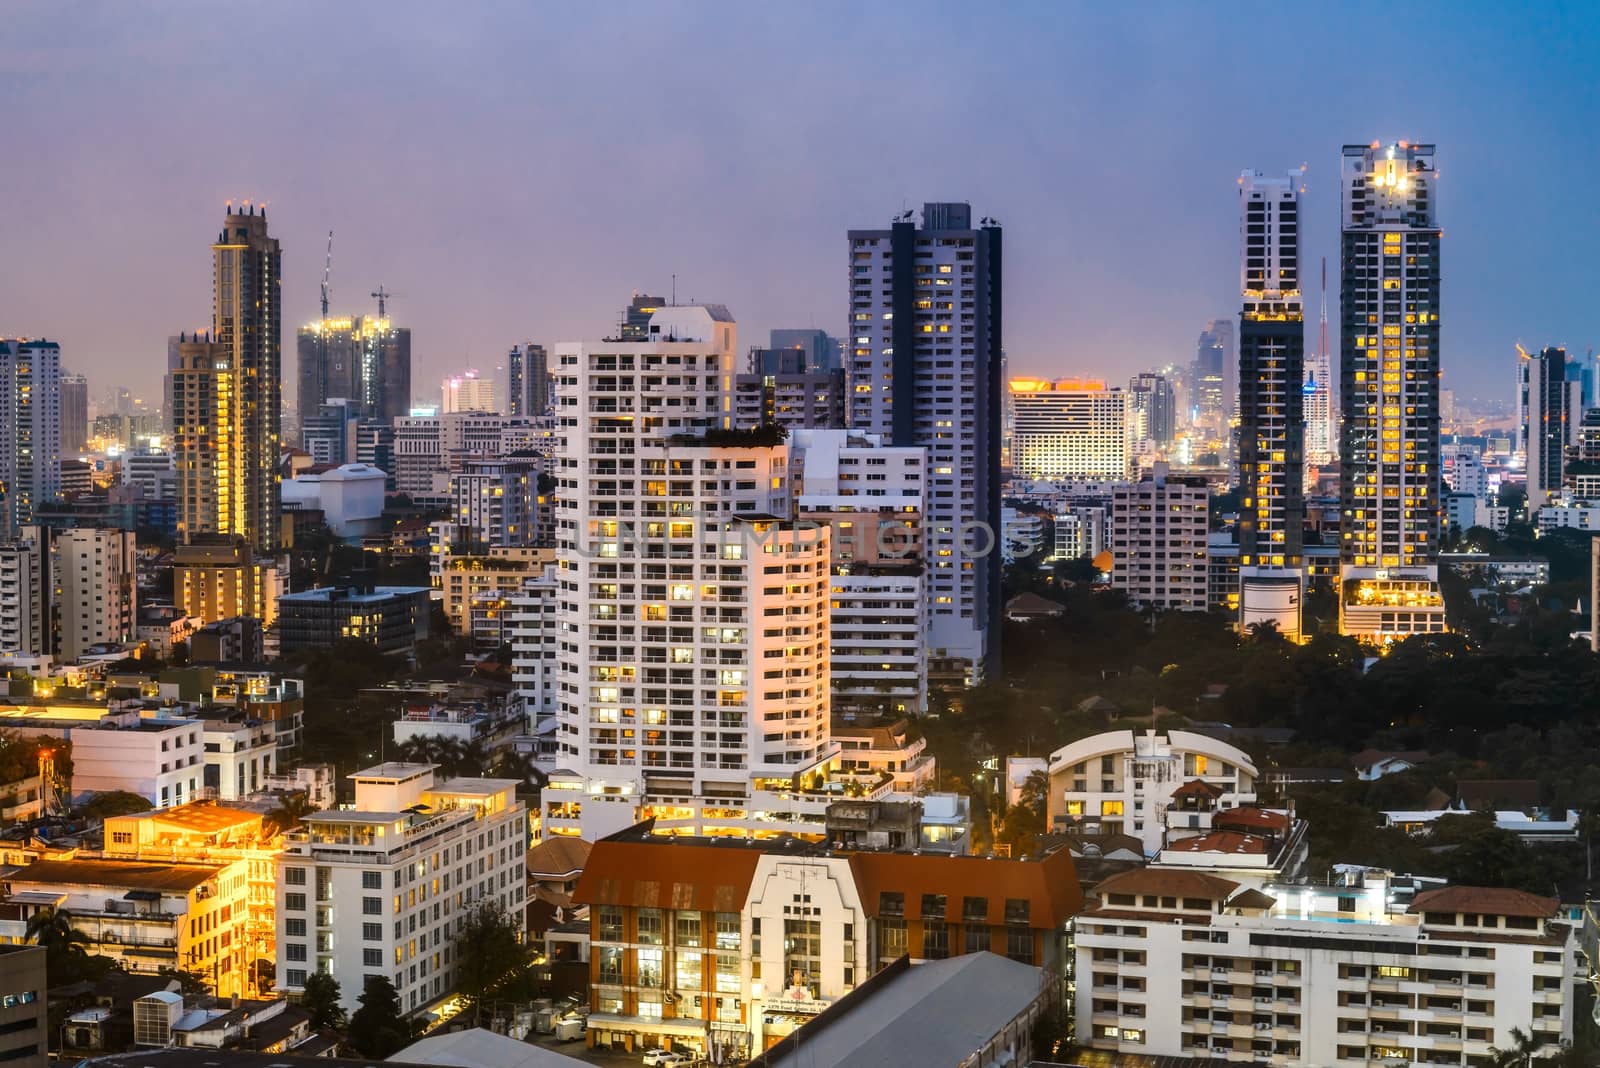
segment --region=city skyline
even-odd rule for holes
[[[164,338],[177,327],[204,328],[188,295],[207,282],[208,264],[180,234],[204,235],[224,199],[267,201],[283,243],[285,328],[315,320],[327,229],[337,229],[331,301],[336,314],[368,314],[378,284],[395,290],[393,314],[416,330],[418,384],[463,365],[494,366],[512,344],[593,338],[608,331],[632,290],[713,301],[730,305],[752,338],[786,325],[843,332],[837,234],[877,226],[926,200],[964,199],[1028,234],[1011,242],[1005,332],[1012,373],[1117,379],[1189,358],[1197,331],[1231,309],[1232,178],[1245,163],[1276,170],[1308,164],[1304,258],[1337,254],[1337,146],[1370,137],[1440,143],[1441,195],[1449,229],[1452,326],[1443,339],[1446,385],[1463,397],[1510,398],[1506,364],[1515,342],[1585,352],[1600,334],[1586,300],[1597,269],[1579,258],[1553,281],[1503,267],[1545,255],[1536,241],[1559,225],[1583,247],[1598,224],[1548,198],[1526,198],[1525,159],[1540,157],[1542,181],[1573,186],[1596,162],[1561,62],[1596,42],[1592,18],[1546,14],[1532,26],[1495,17],[1429,22],[1439,72],[1399,100],[1381,80],[1349,79],[1366,11],[1291,16],[1260,37],[1263,63],[1237,70],[1210,60],[1231,45],[1228,27],[1176,8],[1147,23],[1092,12],[1021,7],[921,28],[884,9],[855,14],[862,43],[892,32],[897,42],[867,86],[882,88],[882,102],[854,107],[851,73],[865,60],[860,46],[752,12],[661,6],[624,21],[593,13],[465,14],[441,34],[412,9],[339,9],[312,42],[303,76],[282,87],[283,108],[227,128],[219,116],[254,103],[293,28],[290,17],[258,26],[263,48],[229,60],[231,79],[204,95],[189,90],[213,28],[179,8],[121,23],[115,13],[85,28],[41,5],[20,13],[17,38],[32,42],[13,66],[17,151],[58,165],[8,175],[14,220],[0,286],[18,309],[2,332],[59,340],[65,364],[89,376],[95,395],[117,383],[157,398]],[[663,116],[653,124],[630,80],[559,99],[545,93],[597,46],[652,47],[690,37],[744,42],[710,73],[663,64]],[[878,124],[914,59],[925,54],[949,75],[928,99],[955,124],[994,115],[960,154],[916,124]],[[565,40],[532,81],[513,69],[490,90],[460,73],[550,37]],[[1229,102],[1274,70],[1296,86],[1270,122],[1238,123]],[[780,44],[813,60],[799,79],[769,85],[749,70]],[[352,63],[321,62],[321,44],[359,26],[371,41]],[[206,128],[208,151],[135,152],[135,143],[175,141]],[[1005,77],[959,59],[969,39],[980,56],[1012,49]],[[778,149],[730,157],[719,144],[762,137]],[[373,179],[373,139],[390,144],[395,166]],[[1102,86],[1112,52],[1128,88],[1113,99]],[[114,184],[83,153],[123,159]],[[835,157],[834,145],[872,142],[872,151]],[[134,59],[142,78],[123,85],[117,72]],[[723,76],[749,88],[732,100],[720,90]],[[1289,45],[1315,35],[1314,55]],[[299,121],[313,101],[320,121]]]

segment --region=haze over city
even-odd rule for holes
[[[497,365],[512,342],[592,338],[608,331],[631,290],[708,301],[728,304],[752,343],[775,325],[844,329],[843,235],[934,199],[963,199],[1007,226],[1005,341],[1012,373],[1126,375],[1191,357],[1202,325],[1233,313],[1238,294],[1235,178],[1245,167],[1275,173],[1308,164],[1304,261],[1336,256],[1337,204],[1331,183],[1341,143],[1414,139],[1439,144],[1440,206],[1448,250],[1444,382],[1462,396],[1507,397],[1513,344],[1561,344],[1580,354],[1600,340],[1595,245],[1600,214],[1581,205],[1596,167],[1594,83],[1586,72],[1600,32],[1593,10],[1455,5],[1447,22],[1430,5],[1374,4],[1283,10],[1239,25],[1178,4],[1114,11],[1080,5],[922,6],[671,4],[528,9],[518,5],[460,7],[444,23],[427,4],[286,4],[226,15],[200,3],[137,7],[34,3],[8,8],[3,86],[10,163],[0,180],[0,291],[7,297],[2,329],[60,339],[66,364],[96,382],[156,392],[169,333],[208,326],[209,242],[225,199],[265,201],[284,250],[284,329],[315,318],[328,229],[334,229],[333,311],[366,312],[380,283],[415,338],[414,393],[427,397],[444,372]]]

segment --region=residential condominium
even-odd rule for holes
[[[1013,412],[1012,469],[1016,479],[1033,480],[1129,479],[1132,475],[1134,432],[1130,393],[1117,388],[1108,389],[1103,381],[1071,378],[1055,380],[1016,378],[1008,384]]]
[[[1157,463],[1143,480],[1117,488],[1112,497],[1109,524],[1113,561],[1111,582],[1113,589],[1124,592],[1131,603],[1146,608],[1206,611],[1207,607],[1207,549],[1209,492],[1204,478],[1169,476],[1166,463]]]
[[[354,1011],[368,978],[389,977],[408,1015],[454,991],[458,958],[455,942],[472,912],[485,904],[498,905],[520,930],[525,907],[525,810],[515,795],[516,780],[467,778],[435,782],[435,765],[390,762],[356,772],[354,808],[316,812],[286,836],[286,848],[277,860],[277,988],[295,995],[303,991],[308,975],[323,971],[339,981],[343,1008]]]
[[[1063,930],[1082,900],[1072,859],[1065,851],[1027,860],[866,851],[837,852],[793,842],[784,844],[661,838],[642,825],[595,843],[572,895],[577,903],[587,905],[591,937],[588,1039],[593,1048],[621,1042],[709,1054],[719,1050],[740,1062],[782,1039],[904,956],[921,962],[989,951],[1042,969],[1041,983],[1059,980],[1065,961]],[[655,887],[673,887],[665,897]]]
[[[507,414],[514,417],[540,418],[546,415],[550,406],[551,388],[547,349],[542,345],[529,342],[512,348],[507,356],[508,389]]]
[[[61,662],[74,662],[96,646],[129,643],[136,639],[137,613],[136,535],[131,531],[103,528],[76,528],[59,532],[52,537],[50,578],[53,587],[57,626],[56,655]]]
[[[653,814],[673,829],[778,835],[806,821],[820,834],[823,794],[802,801],[792,786],[825,775],[837,754],[829,739],[828,609],[829,545],[825,530],[799,530],[787,518],[791,509],[788,449],[767,433],[728,429],[736,328],[726,309],[716,305],[663,307],[650,319],[648,340],[558,345],[558,404],[564,432],[557,509],[561,586],[556,621],[560,637],[557,771],[544,795],[543,831],[580,834],[590,841]]]
[[[921,714],[927,708],[927,670],[924,646],[925,612],[922,530],[924,509],[925,449],[888,446],[877,436],[853,431],[798,429],[788,439],[797,494],[796,513],[801,522],[828,528],[832,556],[830,584],[833,715],[862,713],[890,715]]]
[[[1341,247],[1341,559],[1340,632],[1377,642],[1446,630],[1445,608],[1438,584],[1440,510],[1440,255],[1442,232],[1437,219],[1435,146],[1403,143],[1344,146],[1340,172],[1343,229]]]
[[[1489,1065],[1494,1052],[1517,1047],[1513,1029],[1522,1030],[1548,1052],[1573,1037],[1574,1007],[1567,992],[1576,943],[1572,925],[1559,922],[1559,902],[1512,889],[1453,886],[1416,891],[1415,881],[1358,868],[1331,885],[1270,883],[1259,887],[1203,872],[1147,868],[1114,875],[1095,888],[1094,900],[1076,920],[1076,1029],[1079,1041],[1094,1051],[1151,1057],[1189,1057],[1267,1065]]]
[[[897,447],[923,446],[927,453],[924,542],[928,612],[927,652],[938,671],[974,683],[987,662],[999,658],[1000,570],[999,556],[1002,395],[1002,227],[992,219],[979,219],[976,228],[968,203],[924,203],[920,229],[907,211],[886,229],[849,231],[851,335],[847,347],[849,425]]]
[[[1561,492],[1569,448],[1575,452],[1579,442],[1583,415],[1578,367],[1570,364],[1565,348],[1547,347],[1535,355],[1518,347],[1517,374],[1521,445],[1526,457],[1527,505],[1530,510],[1541,508]]]
[[[774,423],[791,429],[805,427],[824,428],[845,426],[845,377],[842,369],[808,364],[806,351],[802,349],[751,349],[748,371],[735,377],[735,425],[743,427]]]
[[[1291,640],[1299,639],[1304,583],[1301,555],[1305,517],[1304,323],[1300,258],[1300,174],[1269,178],[1259,172],[1246,171],[1239,177],[1240,278],[1242,305],[1239,339],[1238,453],[1240,498],[1238,526],[1241,572],[1240,630],[1270,623]]]
[[[62,424],[60,389],[60,350],[57,342],[38,339],[0,339],[0,537],[14,536],[19,526],[34,522],[37,507],[60,498]]]

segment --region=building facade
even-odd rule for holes
[[[1562,490],[1567,452],[1579,445],[1583,415],[1580,382],[1564,348],[1548,347],[1535,354],[1530,354],[1518,346],[1517,379],[1521,437],[1520,444],[1526,458],[1527,507],[1532,510],[1542,507]]]
[[[1142,481],[1118,487],[1112,495],[1109,516],[1113,588],[1124,592],[1132,603],[1148,608],[1204,611],[1207,607],[1207,553],[1209,492],[1204,479],[1170,476],[1165,463],[1157,463]]]
[[[528,342],[510,349],[507,359],[508,391],[507,414],[516,417],[543,417],[549,412],[551,395],[548,355],[544,346]]]
[[[1001,567],[995,553],[1000,521],[1003,265],[1002,228],[991,219],[980,219],[974,228],[971,207],[963,202],[924,204],[920,229],[906,213],[885,230],[850,230],[848,237],[851,340],[848,347],[849,425],[898,447],[919,446],[927,451],[925,539],[929,657],[967,665],[963,673],[970,682],[981,674],[981,665],[998,653]],[[988,539],[966,536],[976,524],[986,526]]]
[[[0,536],[13,536],[19,527],[33,522],[38,507],[61,496],[62,425],[60,351],[58,343],[41,339],[0,339],[0,488]]]
[[[47,996],[46,951],[42,946],[0,945],[0,1061],[21,1068],[45,1068],[48,1062],[49,1024],[47,1017]]]
[[[1016,479],[1057,481],[1092,479],[1126,480],[1133,475],[1133,432],[1130,393],[1117,388],[1108,389],[1103,381],[1075,379],[1046,380],[1012,379],[1009,386],[1013,415],[1012,444],[1012,470]]]
[[[515,796],[516,780],[466,778],[435,782],[434,765],[390,762],[354,773],[355,808],[316,812],[286,838],[285,851],[277,858],[276,901],[277,989],[298,994],[314,971],[330,974],[340,983],[343,1008],[353,1012],[368,977],[389,977],[408,1015],[454,991],[459,957],[454,943],[472,912],[485,904],[498,906],[520,930],[525,910],[525,809]]]
[[[384,655],[403,656],[411,652],[417,641],[429,636],[430,590],[426,587],[329,587],[282,595],[278,600],[279,649],[283,656],[302,649],[329,648],[342,640],[359,640],[371,645]]]
[[[1438,589],[1437,558],[1440,529],[1440,245],[1433,146],[1403,143],[1386,146],[1345,145],[1340,170],[1343,229],[1341,243],[1341,632],[1381,642],[1414,633],[1443,632],[1445,607]]]
[[[387,422],[408,413],[411,401],[411,330],[394,324],[386,315],[372,316],[325,317],[300,327],[297,336],[298,370],[297,406],[303,417],[336,399],[350,401],[361,417]]]
[[[58,658],[65,662],[75,661],[95,645],[128,643],[136,640],[137,618],[137,558],[134,532],[105,528],[77,528],[59,532],[52,539],[51,577],[55,598]]]

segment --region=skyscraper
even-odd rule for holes
[[[1133,430],[1130,392],[1106,386],[1104,380],[1016,378],[1007,383],[1013,416],[1011,469],[1015,478],[1027,480],[1124,480],[1133,476]]]
[[[1273,178],[1247,170],[1239,177],[1241,307],[1238,373],[1240,511],[1238,525],[1241,573],[1241,629],[1271,621],[1289,638],[1298,640],[1303,589],[1302,552],[1304,517],[1304,324],[1300,283],[1299,174]]]
[[[1308,465],[1325,466],[1337,459],[1338,432],[1333,393],[1332,360],[1328,334],[1326,295],[1326,262],[1324,258],[1322,265],[1322,280],[1318,343],[1315,351],[1306,357],[1303,391],[1306,422],[1306,458]]]
[[[886,229],[849,231],[851,336],[849,346],[850,428],[879,435],[892,446],[923,446],[927,451],[925,550],[928,568],[929,652],[943,675],[958,667],[967,682],[980,676],[985,662],[998,657],[1000,485],[1002,382],[1002,230],[998,223],[984,218],[975,226],[967,203],[926,203],[920,229],[906,211]],[[989,537],[963,537],[976,524],[986,524]]]
[[[1521,441],[1526,457],[1527,506],[1530,510],[1542,507],[1562,486],[1567,447],[1578,445],[1582,416],[1582,385],[1576,365],[1570,364],[1565,348],[1547,347],[1535,356],[1518,347],[1517,375]]]
[[[1172,442],[1176,428],[1176,398],[1172,382],[1163,374],[1156,372],[1145,372],[1134,376],[1130,381],[1128,389],[1132,436],[1135,441],[1151,441],[1162,449]]]
[[[63,457],[76,456],[86,450],[88,435],[88,379],[82,374],[63,373],[60,378],[61,418],[61,453]]]
[[[517,417],[524,416],[541,417],[547,414],[550,400],[550,379],[547,354],[544,346],[529,342],[510,349],[507,360],[508,393],[506,414]]]
[[[1440,520],[1440,231],[1436,214],[1434,146],[1402,143],[1382,147],[1375,143],[1343,147],[1340,175],[1343,227],[1341,245],[1341,631],[1378,641],[1445,629],[1444,609],[1436,578]]]
[[[1192,375],[1194,396],[1192,420],[1216,436],[1224,436],[1236,399],[1233,393],[1237,373],[1233,323],[1229,320],[1214,320],[1202,332],[1198,340],[1196,359]]]
[[[61,439],[60,352],[58,343],[46,340],[0,340],[0,536],[13,537],[20,526],[32,523],[39,505],[59,498],[61,488]]]
[[[493,377],[481,377],[478,371],[469,369],[460,374],[451,376],[442,381],[440,414],[472,412],[497,412]]]
[[[347,399],[358,404],[361,417],[387,421],[408,413],[411,400],[411,329],[397,326],[385,315],[357,317],[325,317],[302,326],[297,333],[298,373],[297,405],[302,417],[314,414],[331,399]]]

